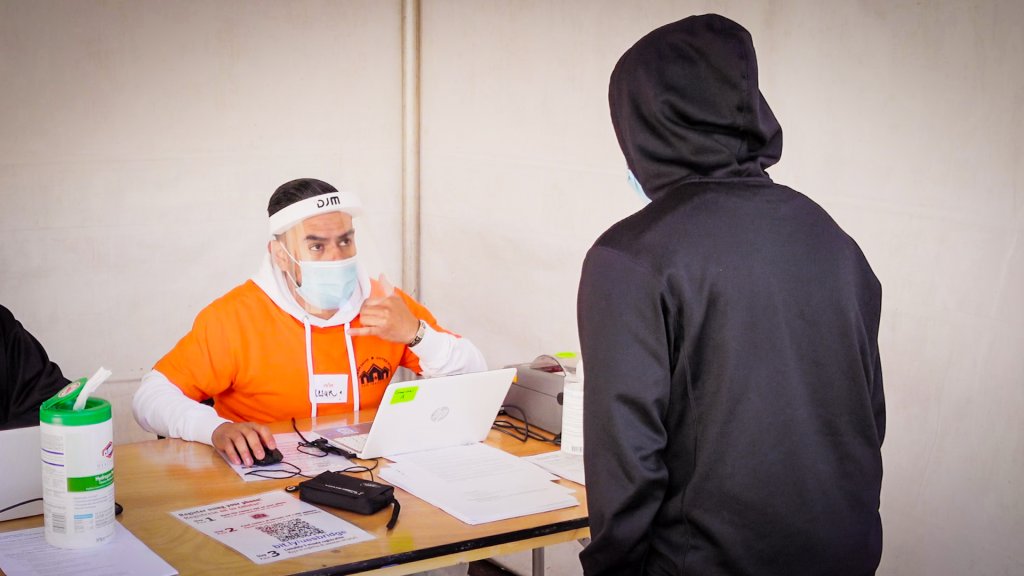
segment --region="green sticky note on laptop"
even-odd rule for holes
[[[409,386],[411,387],[406,387],[395,390],[390,403],[392,404],[396,404],[413,401],[419,388],[418,386]]]

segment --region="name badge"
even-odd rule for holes
[[[311,388],[310,389],[310,402],[319,404],[330,403],[343,403],[348,401],[348,382],[349,376],[346,374],[314,374]]]

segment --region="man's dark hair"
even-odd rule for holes
[[[321,180],[310,178],[302,178],[290,181],[278,187],[272,195],[268,204],[268,216],[272,216],[282,209],[294,203],[308,198],[338,191],[335,187]]]

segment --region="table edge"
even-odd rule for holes
[[[332,567],[297,573],[293,576],[343,576],[397,565],[404,564],[515,542],[523,541],[561,532],[567,532],[589,527],[588,517],[574,519],[498,534],[460,541],[433,547],[408,551]]]

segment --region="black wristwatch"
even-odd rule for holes
[[[419,326],[416,333],[414,338],[407,344],[407,347],[412,348],[419,344],[422,340],[426,332],[427,324],[422,318],[419,322]]]

